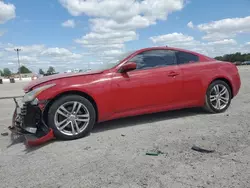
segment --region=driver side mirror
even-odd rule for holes
[[[134,70],[137,68],[137,64],[134,62],[129,62],[125,64],[119,69],[120,74],[121,73],[124,73],[129,71]]]

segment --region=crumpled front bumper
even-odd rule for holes
[[[43,116],[44,108],[40,107],[46,105],[45,101],[41,106],[39,101],[36,101],[36,103],[29,102],[29,103],[18,102],[14,97],[14,101],[16,105],[13,115],[12,120],[12,126],[9,127],[9,129],[12,133],[22,135],[26,138],[26,141],[27,145],[31,146],[35,146],[40,145],[50,140],[54,139],[54,137],[53,130],[46,125],[44,121]]]

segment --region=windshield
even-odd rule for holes
[[[119,64],[121,61],[133,53],[135,51],[130,51],[128,52],[122,53],[122,54],[112,59],[105,62],[102,62],[104,63],[97,68],[93,70],[96,70],[100,71],[103,70],[107,70],[112,68]]]

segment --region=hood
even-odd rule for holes
[[[45,76],[32,81],[29,83],[23,88],[25,92],[29,91],[29,90],[38,85],[42,84],[46,82],[55,80],[65,78],[79,76],[91,75],[95,74],[99,74],[103,72],[104,71],[92,71],[90,72],[71,73],[64,73],[56,74],[48,76]]]

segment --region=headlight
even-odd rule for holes
[[[34,100],[37,96],[38,94],[47,89],[51,87],[55,86],[55,84],[47,84],[49,85],[45,85],[35,89],[25,94],[22,101],[25,103],[26,102],[30,102]]]

